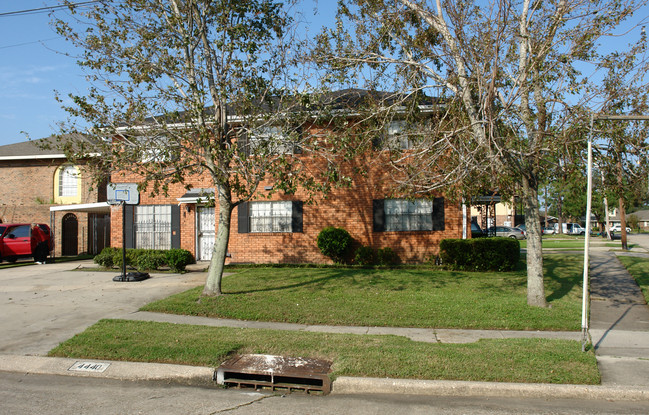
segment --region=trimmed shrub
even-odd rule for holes
[[[94,257],[93,261],[97,264],[105,268],[112,268],[114,265],[114,261],[115,251],[119,251],[121,256],[121,250],[115,248],[109,247],[105,247],[99,254]]]
[[[183,272],[188,264],[196,263],[193,255],[189,251],[182,249],[173,249],[165,251],[166,263],[170,268],[174,272]]]
[[[360,246],[356,251],[354,259],[354,263],[361,266],[367,266],[375,264],[377,260],[376,252],[373,247],[365,246]]]
[[[511,271],[515,269],[520,259],[520,244],[518,240],[510,238],[500,237],[495,238],[455,239],[445,239],[440,242],[440,258],[444,267],[457,270],[478,271]]]
[[[335,263],[344,263],[351,245],[352,243],[352,237],[344,228],[326,227],[319,232],[317,239],[317,246],[324,255],[330,257]]]
[[[384,247],[377,250],[377,259],[379,264],[384,266],[395,265],[400,264],[400,259],[396,252],[392,248],[388,247]]]
[[[159,250],[139,249],[126,249],[126,265],[134,267],[139,271],[154,270],[167,266],[174,272],[183,272],[187,265],[195,262],[193,255],[189,251],[182,249]],[[94,262],[106,268],[122,268],[122,249],[108,247],[103,249],[101,253],[95,256]]]
[[[166,256],[164,251],[160,250],[142,250],[136,253],[134,260],[135,260],[135,265],[138,271],[152,270],[156,270],[160,268],[166,264]]]

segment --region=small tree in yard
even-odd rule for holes
[[[568,0],[544,1],[520,0],[479,1],[361,0],[339,0],[339,19],[335,28],[322,32],[313,56],[315,60],[328,69],[325,81],[352,83],[359,73],[366,75],[366,86],[400,93],[376,105],[372,118],[388,127],[396,117],[407,122],[412,130],[404,132],[410,145],[407,152],[395,151],[391,161],[401,174],[397,179],[400,185],[414,193],[428,193],[439,188],[464,190],[464,197],[470,197],[476,188],[485,187],[511,193],[521,192],[527,231],[527,299],[529,306],[547,306],[544,285],[539,201],[538,192],[546,171],[567,148],[564,132],[571,126],[587,125],[587,120],[578,118],[579,108],[587,108],[592,96],[585,87],[593,73],[583,74],[578,66],[586,62],[598,66],[598,40],[610,34],[642,5],[642,1]],[[422,104],[432,96],[441,96],[434,120],[420,123],[411,122],[422,119]]]
[[[78,63],[89,72],[88,79],[93,84],[86,96],[70,95],[72,103],[65,108],[82,127],[73,122],[62,126],[63,131],[78,131],[96,138],[93,145],[84,145],[68,155],[72,158],[99,152],[102,157],[92,158],[97,172],[116,174],[120,172],[135,173],[141,186],[155,193],[167,191],[173,183],[190,187],[193,179],[207,174],[216,190],[214,200],[218,221],[216,240],[203,295],[219,295],[230,230],[231,214],[236,206],[252,197],[261,181],[272,179],[275,191],[293,192],[304,175],[298,158],[291,155],[299,140],[300,75],[295,66],[297,42],[293,36],[294,22],[290,16],[289,5],[271,0],[125,0],[120,2],[101,1],[77,11],[73,2],[68,1],[70,16],[53,21],[58,32],[83,50]],[[60,147],[71,149],[68,143],[61,141]]]

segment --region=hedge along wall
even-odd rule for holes
[[[454,269],[472,271],[511,271],[515,269],[520,259],[520,244],[518,240],[510,238],[498,237],[494,238],[456,239],[445,239],[440,242],[440,258],[444,266]]]

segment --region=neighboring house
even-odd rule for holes
[[[356,244],[378,248],[391,247],[405,263],[423,262],[438,254],[440,240],[447,238],[463,238],[463,229],[471,229],[460,203],[447,200],[440,194],[414,200],[392,196],[392,181],[389,163],[380,161],[382,150],[377,147],[367,159],[373,161],[362,166],[366,174],[354,176],[351,188],[336,188],[324,198],[316,196],[313,203],[307,203],[308,195],[299,189],[295,194],[274,193],[270,198],[266,197],[272,189],[273,182],[261,183],[255,198],[238,206],[233,212],[228,250],[228,263],[323,263],[331,261],[320,253],[316,242],[318,233],[327,226],[343,227],[352,235]],[[128,248],[183,248],[193,253],[198,261],[211,259],[215,233],[215,209],[210,204],[215,191],[209,177],[194,177],[188,183],[190,190],[179,184],[169,188],[166,195],[151,196],[147,190],[139,192],[139,205],[112,206],[111,241],[118,248],[122,243],[122,210],[124,214],[124,245]],[[111,183],[138,183],[139,177],[125,172],[120,172],[111,177]],[[293,156],[309,160],[311,155],[287,145]],[[398,123],[391,123],[386,135],[389,140],[400,127]],[[307,136],[322,134],[322,128],[315,127],[301,132]],[[407,151],[409,144],[407,140],[398,140],[397,145]]]
[[[105,187],[91,190],[90,179],[84,173],[84,166],[71,164],[63,153],[55,149],[49,150],[41,149],[38,145],[48,143],[55,144],[55,137],[48,137],[43,139],[0,146],[0,180],[3,184],[3,191],[0,195],[0,220],[5,223],[20,222],[49,224],[54,234],[55,248],[55,255],[76,255],[82,253],[96,254],[105,246],[110,246],[110,209],[106,202]]]
[[[506,226],[513,227],[524,223],[524,215],[518,215],[515,204],[508,200],[503,200],[499,194],[489,195],[474,197],[471,202],[471,220],[479,225],[483,230],[494,226]]]
[[[633,215],[638,218],[638,226],[642,229],[646,230],[649,229],[649,210],[641,210],[636,212],[626,213],[626,223],[629,227],[629,217]],[[613,216],[609,216],[609,220],[610,226],[618,225],[619,226],[621,222],[618,214],[618,210],[614,208],[613,212]]]

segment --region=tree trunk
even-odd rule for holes
[[[621,241],[622,249],[624,250],[628,250],[627,237],[626,228],[626,224],[625,205],[623,196],[619,196],[619,207]],[[621,195],[624,184],[623,181],[623,171],[621,159],[621,151],[618,151],[617,170],[617,176],[618,190]]]
[[[203,293],[204,296],[217,296],[222,294],[221,288],[221,284],[225,260],[227,254],[233,206],[228,189],[223,186],[217,186],[218,192],[218,196],[216,208],[218,208],[218,225],[214,247]]]
[[[525,212],[525,221],[527,232],[527,302],[529,306],[543,307],[547,306],[544,290],[543,261],[542,252],[542,234],[540,222],[540,217],[537,185],[528,178],[524,176],[523,181],[523,196]]]
[[[544,203],[544,228],[547,228],[548,226],[548,202],[547,187],[547,183],[544,187],[545,192]]]
[[[559,234],[563,234],[563,230],[562,226],[563,222],[562,213],[562,198],[561,194],[559,194],[558,199],[558,232]]]
[[[623,250],[628,250],[627,236],[626,227],[626,217],[624,199],[623,197],[619,197],[619,204],[620,214],[619,212],[620,220],[621,243]]]

